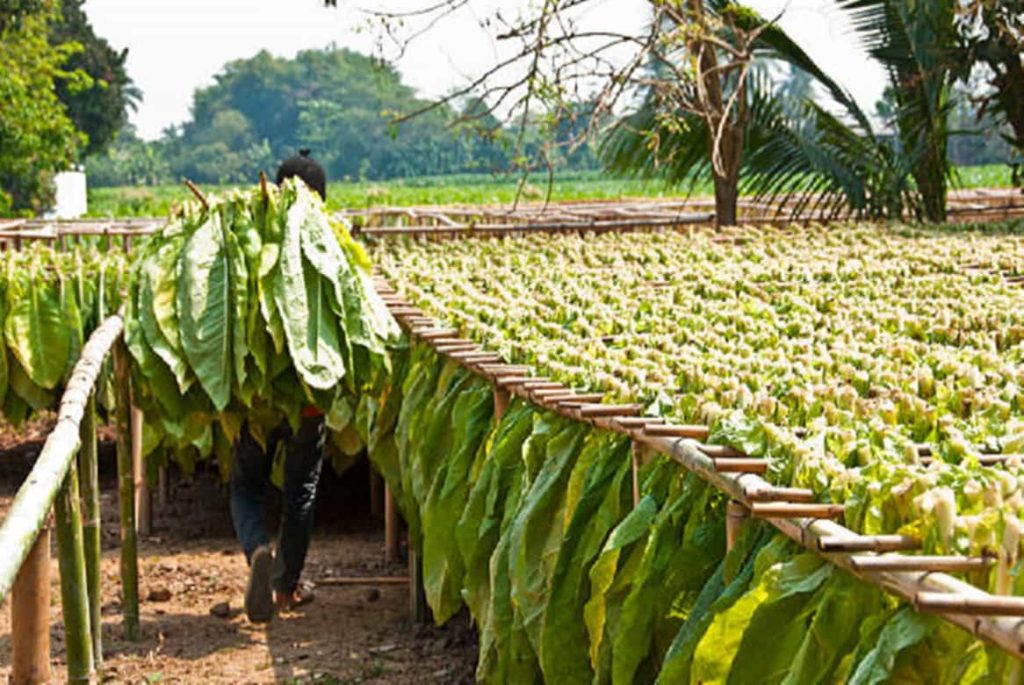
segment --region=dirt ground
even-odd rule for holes
[[[249,624],[241,610],[247,567],[233,535],[225,490],[214,472],[199,472],[190,480],[173,477],[167,510],[156,509],[153,536],[140,542],[141,641],[128,643],[121,636],[118,530],[112,446],[108,441],[101,449],[101,479],[103,483],[103,683],[471,683],[476,659],[476,637],[465,616],[458,616],[442,628],[410,624],[406,584],[331,586],[316,582],[334,576],[405,576],[405,564],[384,565],[382,523],[368,515],[367,467],[361,463],[340,478],[325,468],[318,499],[317,524],[303,580],[315,583],[316,601],[265,626]],[[0,515],[4,514],[41,444],[0,437]],[[52,558],[51,649],[54,681],[65,681],[57,560]],[[0,680],[7,681],[10,661],[10,610],[0,609]]]

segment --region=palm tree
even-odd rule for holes
[[[896,218],[908,214],[935,221],[944,219],[946,186],[951,173],[946,153],[949,92],[954,0],[935,0],[929,3],[906,0],[839,0],[840,7],[848,13],[871,55],[886,67],[896,104],[891,135],[878,131],[850,95],[815,64],[806,53],[777,26],[770,24],[759,34],[755,52],[758,59],[785,62],[808,75],[828,94],[829,108],[809,98],[788,102],[764,74],[752,80],[746,94],[750,114],[744,141],[741,189],[759,199],[775,199],[786,194],[796,199],[789,207],[794,216],[813,208],[831,215]],[[632,115],[623,119],[601,147],[606,164],[614,171],[659,177],[678,183],[692,182],[707,176],[708,130],[697,117],[686,117],[669,124],[650,98]],[[746,21],[768,23],[763,18],[747,10]]]

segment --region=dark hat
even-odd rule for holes
[[[279,186],[286,178],[299,177],[311,188],[317,192],[322,199],[326,200],[326,177],[324,168],[311,157],[309,148],[304,148],[299,150],[299,154],[286,160],[279,166],[276,176],[276,182]]]

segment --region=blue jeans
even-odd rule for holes
[[[296,588],[303,568],[312,532],[314,501],[321,468],[324,439],[324,421],[322,417],[303,418],[298,432],[294,434],[286,422],[268,436],[266,452],[255,440],[245,424],[233,449],[233,459],[230,483],[230,501],[233,524],[249,563],[256,548],[268,544],[265,503],[276,448],[281,441],[285,441],[286,452],[280,527],[273,569],[273,588],[281,592],[291,592]]]

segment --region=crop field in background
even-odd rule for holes
[[[452,175],[369,181],[335,182],[328,185],[328,204],[332,209],[357,208],[386,205],[401,206],[441,204],[492,204],[513,202],[517,195],[519,178],[514,176],[498,177],[487,175]],[[600,172],[574,172],[556,176],[551,192],[551,200],[556,201],[597,199],[652,198],[685,196],[690,190],[688,186],[673,187],[663,182],[616,178]],[[183,184],[158,186],[131,186],[111,188],[89,188],[89,216],[98,217],[164,216],[173,204],[188,199],[191,195]],[[1010,186],[1010,168],[1002,165],[960,168],[957,188],[1004,188]],[[531,176],[520,197],[524,200],[543,201],[547,195],[547,177],[541,174]],[[696,197],[711,196],[711,187],[706,184],[698,184],[691,193]],[[208,191],[222,190],[230,186],[203,186]]]

